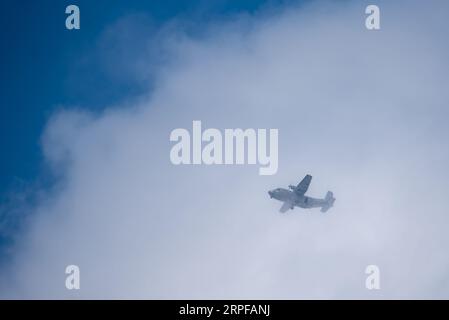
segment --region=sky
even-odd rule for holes
[[[325,298],[449,298],[449,257],[447,253],[448,198],[447,147],[448,55],[446,14],[449,6],[441,1],[377,1],[381,11],[381,30],[371,32],[365,28],[365,1],[256,2],[165,2],[78,2],[81,12],[81,30],[64,30],[66,2],[27,2],[10,2],[2,13],[2,47],[4,66],[1,81],[2,156],[0,230],[0,298],[259,298],[272,299]],[[275,128],[279,130],[279,170],[275,176],[260,176],[256,166],[175,166],[169,161],[171,129],[190,128],[193,120],[201,120],[204,128]],[[297,209],[284,215],[277,213],[281,203],[268,198],[267,190],[296,183],[307,173],[314,175],[308,194],[321,198],[330,189],[338,200],[327,214]],[[66,290],[64,268],[73,263],[81,269],[81,290]],[[365,267],[374,263],[381,271],[381,290],[365,289]]]
[[[2,157],[0,180],[0,191],[3,195],[12,187],[21,187],[36,176],[42,168],[38,165],[41,159],[39,137],[51,113],[62,105],[80,104],[91,109],[101,109],[109,105],[144,92],[141,81],[132,77],[124,79],[118,76],[113,77],[105,70],[107,66],[97,64],[101,58],[95,50],[101,45],[97,41],[108,26],[122,17],[139,14],[142,18],[135,21],[133,39],[127,39],[137,49],[144,36],[156,28],[176,17],[195,19],[200,17],[206,21],[217,17],[221,19],[229,15],[245,12],[250,13],[265,5],[265,1],[252,0],[236,1],[176,1],[172,0],[164,1],[77,1],[78,6],[83,7],[83,27],[75,33],[64,28],[66,18],[65,8],[73,2],[44,0],[34,1],[4,1],[1,13],[1,22],[2,71],[0,80],[3,88],[1,98],[1,145],[7,157]],[[102,82],[101,88],[94,89],[93,83]],[[119,52],[111,52],[111,55],[119,55]]]
[[[77,5],[83,8],[83,28],[72,33],[65,28],[65,9],[72,1],[41,0],[37,1],[12,1],[6,0],[0,13],[2,62],[0,108],[0,145],[3,155],[0,161],[0,197],[3,216],[5,210],[12,211],[24,197],[29,202],[35,201],[35,189],[39,187],[50,188],[54,177],[48,172],[42,152],[41,135],[49,119],[54,112],[66,106],[81,106],[86,109],[97,110],[135,98],[145,93],[151,81],[149,70],[146,78],[136,75],[129,59],[141,58],[138,53],[146,44],[145,38],[173,19],[183,19],[187,22],[193,19],[214,20],[241,13],[250,13],[270,4],[265,1],[252,0],[236,1],[179,1],[175,0],[161,1],[123,1],[119,0],[77,1]],[[128,25],[133,34],[129,37],[115,38],[107,35],[108,26],[127,17],[138,17]],[[11,240],[9,236],[21,221],[8,221],[8,230],[0,232],[0,249]],[[123,68],[110,67],[118,58]],[[201,29],[201,25],[197,24],[197,29]],[[125,51],[131,51],[129,57]]]

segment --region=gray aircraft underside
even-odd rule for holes
[[[296,206],[303,208],[321,208],[320,212],[326,212],[329,208],[333,206],[335,199],[332,192],[328,191],[324,199],[319,199],[306,196],[304,195],[308,189],[312,179],[312,175],[306,175],[300,183],[296,186],[289,185],[289,189],[279,188],[269,191],[268,192],[271,198],[284,202],[284,203],[280,209],[280,212],[285,213],[287,210],[292,209]]]

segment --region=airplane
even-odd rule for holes
[[[328,191],[324,199],[318,199],[306,196],[304,195],[308,189],[312,179],[311,175],[307,174],[297,186],[289,185],[289,189],[279,188],[269,191],[268,192],[271,198],[284,202],[284,203],[280,209],[280,213],[285,213],[289,209],[293,209],[295,206],[303,208],[313,208],[317,207],[321,208],[320,212],[326,212],[329,208],[333,206],[335,199],[332,192]]]

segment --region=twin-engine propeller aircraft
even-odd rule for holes
[[[280,213],[285,213],[289,209],[293,209],[295,206],[303,208],[313,208],[317,207],[321,208],[320,212],[326,212],[329,208],[333,206],[335,199],[332,192],[328,191],[324,199],[318,199],[306,196],[304,195],[308,189],[312,179],[312,175],[306,175],[300,183],[296,186],[289,185],[290,190],[282,188],[278,188],[270,191],[268,193],[270,197],[278,200],[284,202],[284,203],[280,209]]]

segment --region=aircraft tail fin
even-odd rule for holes
[[[333,193],[330,191],[328,191],[326,195],[324,201],[325,199],[325,204],[322,206],[320,211],[322,212],[326,212],[328,210],[332,207],[336,199],[333,197]]]

